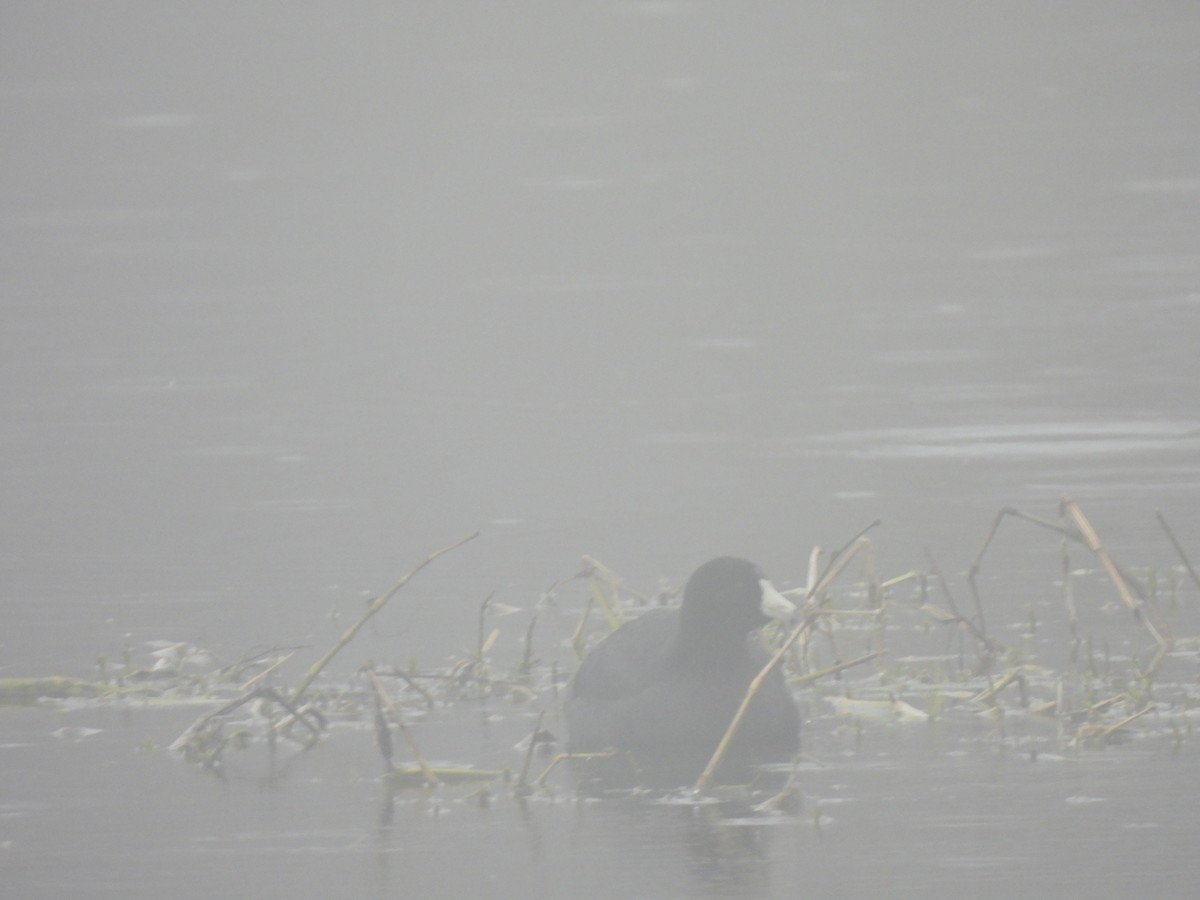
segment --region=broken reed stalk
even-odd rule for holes
[[[1069,565],[1066,548],[1066,540],[1082,543],[1098,558],[1110,579],[1115,586],[1122,601],[1147,630],[1158,647],[1155,655],[1143,671],[1143,675],[1152,675],[1166,655],[1171,644],[1171,638],[1157,618],[1154,609],[1146,599],[1135,581],[1125,574],[1103,547],[1094,529],[1076,502],[1065,494],[1060,497],[1059,513],[1064,522],[1070,521],[1074,527],[1033,516],[1011,507],[1002,508],[995,518],[983,546],[968,571],[968,580],[977,599],[976,578],[985,554],[996,535],[1001,523],[1008,517],[1018,518],[1059,533],[1065,538],[1062,554],[1065,601],[1072,632],[1076,631],[1078,621],[1071,589]],[[1195,583],[1200,587],[1200,581],[1163,517],[1158,513],[1159,520],[1184,562]],[[1138,595],[1131,588],[1131,582]]]
[[[562,762],[570,760],[609,759],[620,755],[621,751],[613,749],[604,751],[583,753],[560,753],[555,756],[537,778],[534,783],[537,787],[544,787],[548,777]]]
[[[605,597],[595,576],[588,576],[588,583],[593,598],[600,607],[611,630],[615,631],[623,622],[623,617],[620,610],[617,591],[613,589],[613,599],[611,603]]]
[[[744,697],[731,722],[704,770],[697,780],[693,788],[694,792],[702,792],[708,787],[751,703],[764,682],[798,638],[810,629],[817,620],[816,612],[810,610],[799,625],[795,627],[788,637],[750,684]]]
[[[1006,506],[999,511],[993,520],[991,527],[979,552],[967,571],[967,577],[974,603],[982,625],[982,607],[978,590],[977,579],[985,555],[996,536],[1002,523],[1010,517],[1022,520],[1056,532],[1069,540],[1082,541],[1082,536],[1076,531],[1049,520],[1028,514],[1015,508]]]
[[[864,544],[869,545],[869,541],[865,537],[868,532],[881,525],[881,519],[875,519],[863,528],[846,542],[841,548],[833,552],[830,565],[845,553],[849,553],[852,558]]]
[[[811,629],[818,619],[820,610],[814,605],[814,600],[833,580],[859,551],[870,546],[870,541],[861,534],[849,545],[848,552],[841,552],[832,559],[823,576],[816,584],[810,584],[805,601],[803,618],[752,681],[733,718],[708,763],[692,788],[697,793],[705,791],[713,778],[746,714],[749,706],[765,681],[799,638]]]
[[[811,606],[816,616],[825,616],[825,611],[820,609],[818,599],[823,592],[854,558],[860,551],[866,551],[871,560],[868,566],[869,577],[874,578],[874,570],[871,541],[863,535],[880,523],[876,520],[861,530],[853,540],[832,553],[824,573],[818,575],[821,552],[819,548],[814,548],[810,555],[807,578],[805,587],[781,592],[786,597],[798,597],[806,610]],[[877,585],[868,589],[868,595],[880,593]],[[806,633],[804,644],[805,659],[807,653],[809,637]]]
[[[980,621],[979,625],[970,619],[962,615],[950,590],[946,579],[930,553],[926,551],[927,560],[930,572],[937,580],[955,621],[965,627],[986,651],[985,663],[989,665],[992,659],[997,655],[1001,648],[986,632],[982,618],[982,612],[978,605],[978,599],[976,595],[977,611],[980,615]]]
[[[202,716],[191,725],[169,746],[169,750],[176,752],[183,750],[204,727],[214,719],[227,715],[242,706],[256,699],[261,699],[273,702],[284,708],[294,719],[308,728],[311,735],[311,741],[315,741],[321,730],[312,724],[302,711],[297,709],[293,701],[283,697],[272,688],[258,687],[227,703],[218,709]],[[318,724],[322,724],[320,717],[316,716]]]
[[[62,676],[11,678],[0,678],[0,703],[7,705],[33,705],[42,699],[91,698],[111,693],[120,693],[121,689],[108,684],[98,683]]]
[[[1104,700],[1095,702],[1089,706],[1087,711],[1090,716],[1102,712],[1119,703],[1132,701],[1127,693],[1121,693],[1108,698]]]
[[[317,676],[333,658],[342,649],[352,640],[366,623],[420,571],[439,557],[460,547],[479,536],[478,531],[465,538],[434,552],[407,574],[402,577],[389,591],[372,601],[367,610],[359,620],[348,628],[326,654],[311,667],[292,695],[291,702],[296,703]]]
[[[969,568],[967,577],[972,580],[981,567],[983,558],[997,534],[1000,526],[1005,519],[1009,517],[1020,519],[1040,526],[1059,533],[1070,539],[1079,541],[1081,537],[1079,533],[1052,521],[1025,513],[1015,508],[1006,506],[999,511],[994,519],[990,530],[976,558]]]
[[[986,634],[986,622],[981,601],[975,580],[973,579],[968,579],[972,600],[981,633]]]
[[[571,645],[578,661],[584,658],[584,651],[586,643],[586,626],[595,600],[589,596],[584,611],[580,619],[576,629],[571,638]]]
[[[434,699],[430,693],[423,688],[408,674],[398,670],[394,673],[423,698],[428,708],[433,709],[435,705]]]
[[[821,550],[819,546],[815,546],[810,553],[805,585],[804,586],[804,595],[808,596],[810,588],[814,586],[819,579],[820,575]]]
[[[389,772],[394,772],[396,768],[393,760],[394,754],[394,749],[389,728],[384,717],[382,705],[377,698],[374,706],[373,727],[377,747],[380,751]]]
[[[865,560],[868,591],[867,604],[873,610],[882,611],[883,599],[883,593],[879,583],[873,553],[868,553]]]
[[[807,569],[805,582],[802,587],[785,592],[785,596],[798,596],[802,602],[807,602],[808,598],[814,595],[814,589],[820,577],[820,569],[822,557],[822,549],[818,546],[814,546],[810,552]],[[796,642],[790,651],[790,661],[797,672],[808,668],[808,661],[809,643],[806,635],[805,640]],[[835,553],[831,560],[837,558]]]
[[[522,768],[516,783],[515,790],[518,796],[526,796],[532,791],[528,783],[528,777],[534,752],[538,741],[545,712],[540,709],[536,722],[523,762]]]
[[[855,618],[880,619],[884,613],[884,609],[880,608],[870,609],[850,609],[831,608],[820,610],[821,617],[829,619],[846,618],[851,619]]]
[[[806,685],[829,675],[835,674],[873,660],[881,659],[888,652],[884,649],[840,663],[819,671],[809,673],[795,679],[790,683],[794,687]]]
[[[373,669],[367,669],[366,673],[378,699],[391,713],[393,718],[410,749],[426,783],[432,786],[439,784],[439,780],[432,770],[408,729],[398,708],[386,691]],[[387,761],[391,766],[391,759]]]
[[[289,660],[295,654],[296,650],[291,650],[274,662],[261,672],[252,677],[241,686],[242,691],[250,691],[274,671]]]
[[[519,676],[526,679],[530,674],[533,664],[533,638],[538,616],[536,613],[531,618],[524,639],[522,660],[517,670]]]
[[[642,604],[650,603],[650,598],[643,594],[628,587],[624,582],[612,569],[590,556],[584,555],[582,559],[583,568],[577,577],[595,577],[604,582],[613,590],[614,594],[624,593],[633,598]]]
[[[1153,707],[1147,705],[1147,707],[1123,719],[1102,731],[1098,736],[1101,739],[1106,739],[1135,720],[1152,711]]]
[[[495,590],[492,590],[484,600],[479,608],[476,653],[476,664],[482,665],[485,652],[484,648],[485,638],[486,617],[487,609],[495,594]]]
[[[1022,668],[1018,666],[1012,669],[1008,672],[998,681],[988,688],[971,698],[972,702],[979,703],[986,703],[1007,686],[1015,681],[1021,676]]]
[[[864,537],[858,537],[848,548],[843,548],[832,555],[827,568],[818,581],[813,578],[810,571],[810,582],[805,588],[793,589],[781,592],[786,597],[801,597],[805,605],[821,593],[846,567],[858,552],[869,549],[871,545],[870,540]],[[810,569],[812,564],[810,559]]]
[[[916,570],[911,571],[884,581],[880,583],[880,588],[882,592],[898,586],[908,581],[919,580],[923,579],[926,573]]]
[[[1154,619],[1151,607],[1135,599],[1123,574],[1102,545],[1096,532],[1077,504],[1065,494],[1060,499],[1060,504],[1064,514],[1070,517],[1078,529],[1086,546],[1100,561],[1110,579],[1116,587],[1121,600],[1134,615],[1146,628],[1158,646],[1162,650],[1168,646],[1170,640],[1165,631]],[[1151,674],[1161,660],[1163,654],[1159,652],[1144,674]]]
[[[1155,510],[1156,517],[1183,563],[1191,579],[1196,586],[1200,589],[1200,578],[1197,574],[1183,548],[1165,519],[1161,511]]]

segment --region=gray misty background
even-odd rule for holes
[[[808,547],[838,545],[872,519],[883,570],[920,566],[928,546],[950,570],[964,566],[1003,503],[1049,511],[1063,488],[1149,530],[1153,507],[1190,511],[1196,488],[1197,193],[1198,16],[1190,4],[873,4],[660,3],[8,4],[3,31],[3,167],[2,594],[9,670],[81,672],[126,637],[188,639],[236,656],[252,645],[324,640],[331,611],[351,612],[433,549],[480,528],[484,537],[417,583],[375,653],[451,652],[486,592],[519,606],[592,553],[637,583],[678,578],[717,552],[748,554],[783,582],[800,577]]]
[[[1193,3],[745,3],[664,1],[570,3],[4,3],[0,9],[0,611],[0,675],[90,675],[97,656],[158,639],[197,643],[227,660],[272,644],[324,648],[371,597],[432,551],[478,529],[483,536],[423,573],[339,662],[441,660],[474,644],[476,608],[484,596],[527,610],[587,552],[642,587],[681,580],[704,559],[730,552],[754,558],[783,586],[801,581],[810,546],[836,547],[874,519],[877,566],[884,577],[926,565],[926,548],[957,579],[1005,503],[1051,517],[1062,491],[1080,500],[1116,555],[1151,566],[1176,563],[1151,514],[1162,508],[1187,546],[1200,553],[1200,364],[1200,9]],[[1011,565],[1044,586],[1056,573],[1057,543],[1028,531],[1008,539]],[[71,820],[93,842],[111,798]],[[997,614],[1021,617],[1025,597],[1014,589]],[[496,654],[516,654],[521,628],[506,629]]]

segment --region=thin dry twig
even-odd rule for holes
[[[1161,511],[1156,510],[1155,515],[1161,526],[1165,532],[1184,565],[1193,583],[1200,589],[1200,576],[1198,576],[1181,544],[1166,521]]]

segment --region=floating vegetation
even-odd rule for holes
[[[1175,752],[1192,736],[1200,711],[1200,636],[1172,632],[1195,627],[1200,606],[1186,594],[1200,583],[1188,555],[1160,512],[1155,515],[1181,564],[1166,571],[1119,566],[1078,504],[1063,496],[1056,521],[1005,507],[996,516],[965,576],[967,604],[931,556],[922,568],[880,580],[869,526],[834,553],[811,552],[804,585],[786,592],[800,609],[791,627],[769,626],[761,635],[772,654],[692,791],[672,797],[675,803],[711,802],[736,789],[714,783],[714,774],[753,694],[772,669],[780,666],[805,713],[805,754],[770,773],[779,776],[771,795],[739,794],[751,816],[795,815],[806,806],[801,789],[806,769],[823,765],[819,748],[837,742],[858,744],[875,733],[910,734],[954,728],[961,739],[1046,758],[1113,747],[1125,742],[1159,739],[1163,752]],[[219,774],[232,754],[258,746],[301,754],[324,740],[334,725],[348,725],[374,737],[388,791],[436,792],[464,784],[481,805],[502,789],[517,799],[575,793],[562,764],[623,766],[636,780],[638,761],[626,753],[555,755],[560,687],[589,646],[647,606],[676,602],[678,589],[633,590],[613,569],[586,555],[577,574],[557,580],[525,610],[485,598],[466,627],[475,631],[471,649],[440,667],[364,664],[350,683],[335,683],[322,673],[370,620],[425,567],[478,536],[472,535],[430,555],[378,598],[291,687],[281,676],[282,665],[307,648],[277,647],[221,667],[206,652],[184,644],[153,644],[143,658],[127,647],[120,661],[101,659],[95,681],[51,677],[0,680],[0,704],[206,706],[206,710],[169,745],[181,758]],[[501,766],[476,766],[472,760],[430,761],[419,744],[420,725],[469,702],[476,711],[502,703],[523,709],[533,727]],[[999,534],[1014,521],[1053,533],[1059,544],[1058,579],[998,610],[987,602],[983,575]],[[507,664],[494,657],[504,627],[520,642],[520,657]],[[820,824],[821,802],[810,815]],[[989,584],[1005,583],[1001,572]]]
[[[48,677],[16,678],[0,678],[0,705],[31,705],[43,700],[54,700],[72,698],[94,698],[117,690],[112,685],[57,676]]]
[[[878,700],[856,699],[839,696],[825,697],[837,716],[879,722],[912,723],[924,723],[929,721],[930,714],[920,710],[903,700]]]

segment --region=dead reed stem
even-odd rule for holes
[[[989,701],[1002,690],[1021,676],[1022,669],[1018,667],[1011,670],[1007,673],[998,681],[990,687],[981,692],[972,698],[972,701],[978,703],[985,703]]]
[[[1152,711],[1153,707],[1149,706],[1108,727],[1100,733],[1099,738],[1106,739],[1135,720]]]
[[[291,650],[275,661],[265,669],[245,682],[240,688],[244,691],[250,691],[274,671],[290,659],[295,654],[296,650]]]
[[[601,609],[611,630],[615,631],[623,622],[623,616],[621,612],[617,590],[613,588],[613,598],[611,603],[604,595],[599,583],[595,576],[588,576],[588,583],[592,596]]]
[[[378,612],[420,571],[439,557],[458,548],[479,536],[478,531],[465,538],[434,552],[407,574],[402,577],[388,592],[373,600],[367,610],[359,620],[348,628],[326,654],[311,667],[292,695],[291,702],[296,703],[317,676],[341,649],[345,647],[357,634],[370,618]]]
[[[1070,517],[1078,528],[1085,544],[1100,561],[1110,579],[1115,586],[1122,601],[1135,616],[1145,627],[1160,648],[1167,647],[1169,640],[1163,628],[1155,622],[1151,608],[1134,597],[1123,574],[1102,545],[1096,532],[1077,504],[1067,496],[1063,495],[1060,502],[1064,513]],[[1157,654],[1146,674],[1152,673],[1161,658],[1161,654]]]
[[[816,610],[809,610],[799,625],[795,627],[786,640],[752,681],[736,713],[704,770],[694,785],[694,791],[701,792],[707,788],[726,753],[729,745],[742,721],[751,702],[761,688],[763,683],[797,639],[811,628],[817,619]]]
[[[946,601],[956,622],[965,627],[984,649],[986,653],[984,664],[989,667],[991,662],[1002,648],[986,633],[982,616],[982,611],[972,581],[972,588],[980,621],[978,625],[969,618],[962,615],[945,578],[933,557],[927,552],[927,560],[930,572],[937,580]]]
[[[604,582],[613,590],[614,594],[623,593],[635,599],[640,603],[645,604],[650,602],[650,598],[643,594],[628,587],[620,577],[610,568],[592,557],[585,555],[582,558],[583,569],[579,575],[583,576],[594,577]]]
[[[1173,546],[1183,563],[1191,579],[1196,586],[1200,589],[1200,578],[1197,574],[1183,548],[1170,527],[1167,523],[1161,511],[1156,510],[1155,515],[1161,526],[1167,535]]]
[[[394,674],[400,678],[423,698],[428,708],[433,709],[435,705],[434,699],[430,693],[423,688],[407,673],[397,670]]]
[[[538,715],[534,729],[529,742],[515,789],[518,795],[524,795],[529,793],[530,789],[528,782],[528,777],[535,749],[538,741],[545,712],[541,710]]]
[[[214,719],[227,715],[242,706],[257,699],[273,702],[284,708],[292,717],[294,721],[300,722],[309,730],[312,742],[318,738],[320,729],[312,724],[304,713],[296,708],[295,703],[283,697],[275,689],[259,687],[248,692],[199,718],[190,726],[170,745],[169,750],[177,752],[183,750],[204,727]],[[319,716],[317,722],[321,723]]]
[[[820,611],[814,600],[836,577],[859,551],[870,547],[870,540],[860,535],[834,556],[822,578],[814,584],[810,584],[804,604],[803,619],[793,630],[767,663],[751,682],[742,701],[711,758],[694,785],[694,792],[703,792],[711,782],[751,703],[765,681],[799,638],[811,629],[818,619]]]
[[[478,615],[478,624],[476,650],[476,663],[481,666],[483,662],[485,653],[484,645],[485,641],[486,616],[488,607],[495,594],[495,590],[492,590],[481,604]]]
[[[439,784],[439,780],[435,775],[407,727],[398,707],[396,706],[373,670],[367,669],[367,675],[378,699],[389,710],[411,751],[425,781],[432,786]]]
[[[1078,532],[1065,526],[1046,519],[1028,514],[1015,508],[1006,506],[999,511],[993,520],[987,536],[975,559],[968,569],[967,578],[975,606],[982,626],[982,606],[978,589],[977,577],[980,571],[984,557],[998,533],[1001,524],[1010,517],[1022,520],[1059,533],[1067,540],[1081,541],[1082,537]],[[1073,609],[1068,600],[1069,614],[1074,622]]]
[[[861,656],[851,660],[837,664],[822,670],[806,674],[795,679],[791,682],[793,686],[806,685],[829,675],[835,674],[873,660],[877,660],[886,655],[887,650],[881,650]]]

